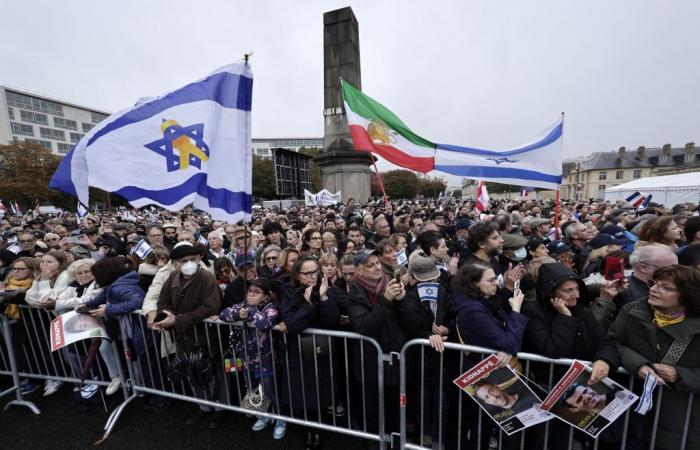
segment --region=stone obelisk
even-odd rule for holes
[[[359,203],[365,202],[370,195],[370,156],[366,153],[355,151],[352,144],[342,98],[340,79],[344,80],[361,90],[360,56],[358,23],[351,8],[344,8],[327,12],[323,14],[324,27],[324,151],[315,158],[321,169],[323,187],[333,192],[341,191],[343,202],[352,197]]]

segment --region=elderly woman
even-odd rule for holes
[[[55,308],[56,312],[63,312],[93,299],[102,291],[102,287],[98,287],[91,269],[94,263],[92,259],[81,259],[74,262],[68,267],[67,272],[74,280],[59,296],[56,302]],[[106,395],[112,395],[117,391],[120,385],[119,370],[116,360],[116,356],[108,340],[103,340],[99,350],[106,364],[111,381],[106,391]],[[76,357],[75,353],[71,353],[69,359],[73,365],[76,372],[79,373],[82,366],[82,361]]]
[[[687,267],[674,265],[658,268],[654,274],[648,300],[640,300],[623,305],[608,334],[616,345],[621,359],[622,366],[640,379],[639,383],[648,376],[655,377],[663,392],[660,404],[654,403],[654,408],[660,408],[655,441],[654,448],[666,450],[681,448],[681,441],[686,421],[685,413],[692,398],[692,408],[687,437],[686,449],[700,449],[700,374],[700,280],[700,271]],[[653,410],[643,416],[631,414],[632,439],[638,441],[631,448],[648,448],[655,415]]]
[[[279,264],[279,259],[282,249],[276,245],[268,245],[262,250],[260,258],[260,263],[258,271],[259,276],[270,280],[274,280],[280,275],[281,271]]]
[[[329,231],[325,231],[322,235],[322,239],[323,241],[322,245],[322,249],[324,253],[336,253],[338,248],[337,237],[333,232]]]

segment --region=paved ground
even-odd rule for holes
[[[254,420],[232,412],[222,427],[216,430],[210,430],[205,422],[188,428],[184,422],[197,409],[196,405],[175,401],[166,411],[159,413],[143,411],[144,399],[138,399],[128,406],[110,437],[101,447],[106,450],[117,449],[182,449],[186,448],[201,449],[247,449],[293,450],[302,448],[305,432],[301,427],[289,425],[285,438],[278,441],[272,439],[272,426],[258,432],[250,431]],[[6,411],[0,411],[0,450],[20,449],[93,449],[93,443],[100,438],[108,415],[102,407],[86,413],[77,412],[73,403],[73,394],[69,387],[65,387],[49,398],[42,397],[40,389],[27,397],[43,411],[37,417],[26,408],[14,407]],[[326,449],[341,450],[365,450],[368,441],[334,433],[326,433]],[[116,393],[106,404],[110,410],[117,406],[121,397]],[[4,396],[0,401],[3,407],[9,398]]]

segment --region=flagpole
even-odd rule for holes
[[[560,207],[560,187],[558,186],[556,193],[555,216],[554,224],[555,228],[555,237],[558,241],[560,237],[559,229],[560,213],[559,215]],[[563,121],[565,113],[561,112],[562,121]],[[563,132],[562,134],[562,145],[563,143]]]
[[[372,155],[370,153],[370,159],[371,157],[373,163],[380,187],[382,191],[384,199],[384,205],[386,206],[388,203],[388,199],[383,182],[381,175],[376,165],[376,158]]]

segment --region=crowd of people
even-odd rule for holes
[[[10,319],[13,343],[18,349],[37,341],[22,324],[24,304],[60,314],[77,308],[105,321],[111,333],[127,336],[137,359],[147,351],[150,340],[165,348],[162,336],[171,331],[178,355],[202,351],[198,343],[216,338],[202,326],[207,319],[248,324],[258,333],[232,333],[229,340],[203,350],[223,370],[226,354],[245,354],[242,371],[249,391],[261,388],[275,412],[322,418],[345,416],[347,407],[335,388],[334,341],[302,335],[307,328],[352,331],[376,340],[383,354],[399,353],[406,342],[415,338],[427,338],[432,350],[408,363],[410,380],[409,422],[419,421],[423,444],[449,448],[456,427],[445,424],[465,407],[463,435],[473,449],[478,434],[485,449],[497,427],[490,420],[476,420],[478,410],[450,381],[483,357],[473,353],[440,358],[446,341],[495,349],[500,363],[524,371],[516,356],[521,350],[549,357],[585,360],[593,363],[589,384],[614,376],[620,367],[635,375],[634,391],[639,394],[645,377],[652,376],[665,389],[656,428],[656,448],[678,449],[683,436],[688,401],[693,401],[686,448],[700,448],[700,400],[690,394],[700,392],[700,218],[696,205],[684,204],[667,208],[653,204],[640,213],[624,202],[563,202],[557,211],[553,202],[535,200],[493,201],[487,211],[479,214],[470,200],[372,202],[360,205],[350,198],[345,204],[324,207],[299,205],[283,210],[254,209],[251,222],[234,224],[211,220],[202,212],[132,211],[119,210],[96,213],[77,221],[74,216],[4,217],[2,223],[0,312]],[[385,418],[379,417],[377,359],[369,346],[354,345],[347,349],[351,371],[347,386],[367,402],[347,420],[360,421],[372,433],[384,419],[388,430],[398,430],[399,363],[387,357],[384,368]],[[645,415],[631,414],[627,449],[648,448],[654,412]],[[230,403],[227,373],[217,368],[212,384],[191,383],[193,395]],[[545,389],[566,370],[532,363],[526,376]],[[106,394],[117,392],[121,373],[112,347],[103,343],[99,352],[112,380]],[[191,427],[201,422],[218,429],[227,415],[203,405],[186,421]],[[568,428],[554,421],[548,437],[550,449],[567,448]],[[283,439],[287,424],[260,416],[251,426],[257,432],[271,425],[274,439]],[[310,428],[304,444],[307,449],[323,449],[323,434]],[[621,433],[613,426],[600,441],[619,447]],[[83,360],[68,352],[59,355],[78,374]],[[539,443],[545,435],[541,426],[526,430],[527,442]],[[156,413],[167,410],[169,400],[154,395],[149,405]],[[503,448],[520,448],[521,432],[502,440]],[[47,380],[42,395],[51,395],[64,385],[60,381]],[[42,387],[33,380],[23,380],[21,390],[26,396]],[[589,446],[586,436],[577,432],[574,440]],[[146,254],[132,251],[145,243],[151,248]],[[477,389],[487,399],[492,389]]]

